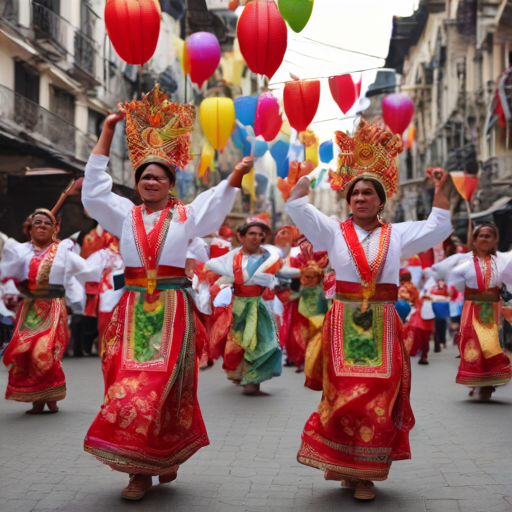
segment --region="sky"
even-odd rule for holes
[[[282,65],[272,79],[269,86],[277,97],[281,97],[284,85],[279,83],[290,79],[290,71],[300,78],[323,77],[382,66],[387,55],[392,28],[393,15],[407,16],[412,14],[419,0],[315,0],[312,16],[304,30],[299,35],[289,29],[288,38],[288,48]],[[312,127],[321,140],[331,139],[334,130],[351,128],[353,120],[340,121],[343,115],[331,96],[327,80],[321,80],[321,96],[320,105]],[[382,58],[373,58],[336,49],[317,44],[305,38],[347,49],[365,53]],[[363,72],[363,86],[362,95],[375,78],[376,70]],[[330,122],[317,122],[321,120],[338,118]],[[355,108],[346,115],[353,115]]]

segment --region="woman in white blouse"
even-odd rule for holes
[[[142,102],[131,102],[140,110],[128,112],[127,133],[136,186],[143,203],[140,207],[112,192],[112,179],[107,172],[109,152],[116,124],[125,116],[121,112],[106,118],[104,129],[86,167],[81,199],[89,215],[120,240],[120,252],[125,265],[125,293],[114,311],[103,340],[103,366],[105,381],[105,398],[100,412],[87,433],[84,448],[113,469],[130,474],[130,484],[121,492],[124,498],[134,500],[141,499],[152,484],[152,476],[158,476],[162,484],[176,479],[178,467],[202,447],[209,443],[197,398],[196,321],[191,297],[186,289],[191,283],[184,273],[190,240],[208,235],[219,228],[232,207],[243,176],[253,168],[250,159],[239,164],[227,180],[198,196],[191,204],[186,206],[168,195],[175,184],[175,165],[171,154],[166,155],[165,147],[176,153],[181,137],[173,135],[175,117],[170,118],[170,147],[164,111],[159,108],[188,110],[194,107],[163,102],[161,94],[156,87]],[[144,108],[152,109],[153,113],[146,128],[139,134],[134,124]],[[188,145],[185,139],[181,153],[188,155]],[[168,142],[160,144],[165,136]]]
[[[475,388],[478,388],[480,399],[489,399],[495,390],[495,386],[508,383],[512,377],[510,361],[500,346],[498,331],[500,323],[500,292],[503,284],[512,285],[512,266],[509,253],[496,253],[499,234],[496,225],[491,223],[485,223],[476,227],[473,233],[472,252],[463,256],[455,255],[446,260],[443,267],[450,267],[452,257],[456,265],[446,276],[449,285],[454,286],[464,293],[465,300],[461,318],[459,351],[461,356],[456,382],[471,387],[470,396],[474,394]]]
[[[47,405],[49,412],[58,412],[57,402],[66,397],[66,383],[61,361],[69,341],[65,297],[71,305],[85,302],[84,284],[90,270],[85,261],[72,251],[74,243],[70,240],[59,241],[57,237],[58,227],[55,217],[49,210],[39,209],[27,218],[24,228],[29,242],[21,243],[9,238],[5,244],[0,262],[0,273],[2,281],[13,279],[25,298],[20,308],[13,337],[3,357],[3,363],[9,367],[9,378],[5,399],[23,402],[33,402],[33,407],[26,414],[42,414]]]
[[[314,246],[315,251],[327,251],[331,265],[336,275],[336,297],[324,323],[324,337],[322,345],[307,363],[306,386],[324,392],[318,410],[311,416],[304,428],[298,462],[323,470],[326,479],[342,481],[342,485],[355,488],[355,499],[370,500],[375,498],[373,481],[387,479],[392,460],[410,459],[409,432],[415,423],[410,404],[410,372],[409,357],[400,336],[401,322],[394,307],[397,297],[401,259],[424,251],[443,241],[452,230],[448,200],[442,190],[442,182],[437,186],[432,212],[427,221],[402,223],[392,225],[381,221],[379,216],[392,192],[383,185],[385,176],[377,174],[386,169],[379,165],[370,173],[359,167],[357,176],[346,181],[347,199],[354,216],[341,224],[323,214],[307,201],[311,178],[303,177],[294,188],[286,205],[286,210],[299,229]],[[375,152],[382,155],[390,140],[401,145],[387,132],[362,122],[353,141],[365,150],[369,146],[362,137],[370,130],[377,134],[371,139]],[[349,140],[344,154],[352,164],[358,157],[350,148],[354,142]],[[341,172],[350,172],[350,167],[343,166]],[[396,150],[391,153],[390,166],[396,154]]]

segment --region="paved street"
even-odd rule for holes
[[[455,348],[451,347],[440,354],[431,354],[430,366],[420,366],[413,360],[413,403],[417,424],[411,435],[413,460],[394,463],[389,480],[377,484],[377,501],[367,504],[357,503],[349,490],[341,489],[336,482],[325,482],[321,472],[298,464],[295,459],[302,428],[309,414],[316,408],[320,395],[302,386],[303,377],[290,368],[283,368],[283,376],[262,385],[267,396],[243,397],[240,389],[226,380],[220,364],[200,374],[200,400],[211,443],[180,469],[178,480],[170,485],[154,487],[140,503],[123,502],[119,494],[127,481],[127,476],[112,471],[81,450],[83,438],[101,403],[103,383],[98,358],[63,361],[68,383],[68,395],[58,414],[33,417],[23,414],[28,405],[0,400],[0,508],[1,512],[58,511],[144,511],[204,512],[311,511],[320,512],[361,510],[455,512],[512,511],[512,385],[499,389],[492,403],[479,403],[468,399],[466,388],[454,384],[457,365]],[[2,369],[0,373],[0,389],[5,389],[8,374]]]

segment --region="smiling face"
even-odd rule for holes
[[[41,214],[36,214],[32,220],[30,232],[31,237],[34,242],[38,245],[43,246],[51,242],[53,236],[56,232],[56,229],[53,223],[47,215]]]
[[[384,205],[379,197],[372,181],[366,180],[360,180],[353,187],[349,203],[351,207],[355,221],[368,221],[372,219],[376,219],[379,212]]]
[[[249,254],[253,254],[258,252],[260,246],[264,241],[266,237],[266,232],[262,227],[258,226],[253,226],[248,229],[245,235],[239,235],[239,239],[245,252]]]
[[[497,239],[493,229],[490,227],[482,227],[478,232],[474,240],[475,247],[479,251],[491,252],[496,247]]]
[[[174,185],[174,180],[171,182],[169,175],[160,165],[154,164],[150,164],[143,171],[137,185],[137,190],[144,202],[155,203],[168,198],[170,190]]]

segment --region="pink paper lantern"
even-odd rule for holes
[[[216,37],[212,34],[205,32],[197,32],[186,38],[185,51],[186,70],[189,74],[192,82],[200,86],[213,75],[219,65],[221,57],[221,52],[219,43]]]
[[[332,77],[330,77],[328,81],[332,97],[338,105],[343,114],[346,114],[353,106],[359,97],[360,85],[358,91],[358,85],[354,83],[352,76],[349,74],[345,74]]]
[[[265,141],[269,142],[275,139],[279,133],[283,123],[278,101],[269,91],[260,95],[257,103],[254,130],[256,136],[262,135]]]
[[[405,130],[409,125],[413,118],[414,114],[414,103],[410,98],[402,94],[392,94],[385,97],[382,101],[383,118],[386,125],[390,128],[393,133],[402,135]]]

